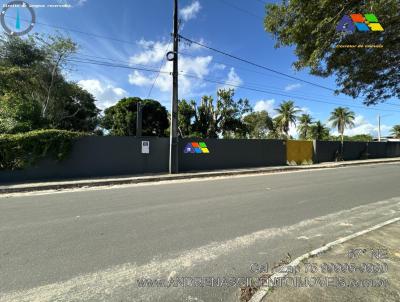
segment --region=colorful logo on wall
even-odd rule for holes
[[[202,154],[202,153],[206,154],[210,153],[206,143],[202,142],[191,142],[186,145],[184,151],[185,154],[192,153]]]
[[[350,14],[350,16],[346,15],[342,17],[342,18],[336,27],[336,31],[343,32],[352,33],[357,30],[361,32],[376,31],[384,31],[383,27],[382,27],[377,18],[374,14],[364,14],[366,15],[358,14]]]

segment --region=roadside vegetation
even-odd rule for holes
[[[49,36],[33,35],[26,38],[0,36],[0,169],[15,169],[24,167],[35,161],[48,155],[58,158],[64,157],[73,139],[87,135],[135,136],[136,129],[137,103],[141,104],[143,119],[143,136],[169,136],[169,112],[156,100],[133,97],[124,98],[112,106],[102,111],[97,107],[95,97],[66,76],[73,66],[71,59],[77,53],[78,45],[69,38],[61,36]],[[315,119],[307,112],[303,112],[292,100],[284,100],[271,112],[253,110],[248,99],[236,98],[234,89],[219,89],[215,96],[205,95],[199,100],[180,99],[178,109],[178,131],[180,137],[216,138],[274,139],[331,140],[351,140],[370,141],[374,138],[367,134],[350,137],[344,135],[344,130],[354,125],[355,113],[346,108],[340,107],[334,109],[327,124]],[[393,126],[392,133],[394,137],[400,138],[400,125]],[[273,19],[267,21],[268,28],[276,30]],[[336,128],[338,135],[334,136],[329,133],[332,128]],[[297,129],[297,135],[291,130],[295,125]]]

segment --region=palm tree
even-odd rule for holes
[[[344,136],[344,131],[346,127],[350,128],[354,127],[354,125],[355,113],[348,108],[340,107],[336,107],[331,113],[329,120],[332,124],[332,127],[337,127],[338,131],[340,133],[342,142],[343,144]]]
[[[398,125],[393,126],[391,133],[393,134],[394,138],[399,138],[400,140],[400,124]]]
[[[302,114],[299,119],[299,124],[298,131],[300,140],[301,139],[307,139],[309,135],[310,125],[311,127],[312,121],[312,117],[308,114]]]
[[[277,115],[276,119],[278,126],[278,127],[281,133],[288,137],[288,133],[290,129],[290,125],[292,124],[296,125],[297,115],[296,115],[300,110],[295,105],[293,101],[285,101],[281,103],[279,107],[275,109],[278,113],[278,117]]]
[[[309,130],[310,136],[312,139],[319,140],[323,140],[329,138],[329,128],[325,127],[321,122],[322,121],[317,121],[315,124],[311,125]]]
[[[270,139],[282,139],[282,137],[280,129],[277,121],[276,118],[272,120],[272,126],[269,132],[268,133],[267,138]]]
[[[343,159],[343,153],[344,131],[346,127],[350,128],[354,127],[354,125],[355,113],[348,108],[340,107],[336,107],[331,113],[329,120],[331,122],[332,126],[333,127],[337,127],[339,134],[340,132],[341,138],[341,150],[340,154]]]

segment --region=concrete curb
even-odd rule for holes
[[[340,162],[318,164],[307,166],[295,166],[271,167],[235,170],[228,170],[213,172],[207,172],[187,173],[172,175],[144,176],[145,177],[130,177],[109,179],[91,180],[76,180],[33,184],[19,185],[11,185],[8,187],[0,187],[0,194],[21,193],[52,190],[72,189],[90,187],[100,187],[116,185],[124,185],[144,183],[169,181],[174,180],[195,179],[230,176],[257,174],[269,174],[283,172],[287,172],[309,170],[313,170],[353,166],[392,163],[400,162],[400,158],[394,158],[392,159],[381,159]]]
[[[323,246],[305,254],[297,258],[290,263],[283,267],[295,267],[299,265],[303,261],[309,258],[320,254],[327,251],[334,246],[344,243],[350,240],[393,223],[400,221],[400,217],[397,217],[361,231],[357,232],[345,237],[343,237],[335,241],[329,243]],[[271,287],[271,286],[260,287],[256,292],[248,302],[261,302],[267,294]],[[272,275],[269,279],[282,278],[286,276],[290,272],[280,272]]]

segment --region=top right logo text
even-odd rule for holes
[[[356,30],[361,32],[374,31],[385,31],[375,15],[376,14],[350,14],[350,16],[346,15],[342,17],[342,18],[336,27],[336,31],[341,32],[354,33]]]

